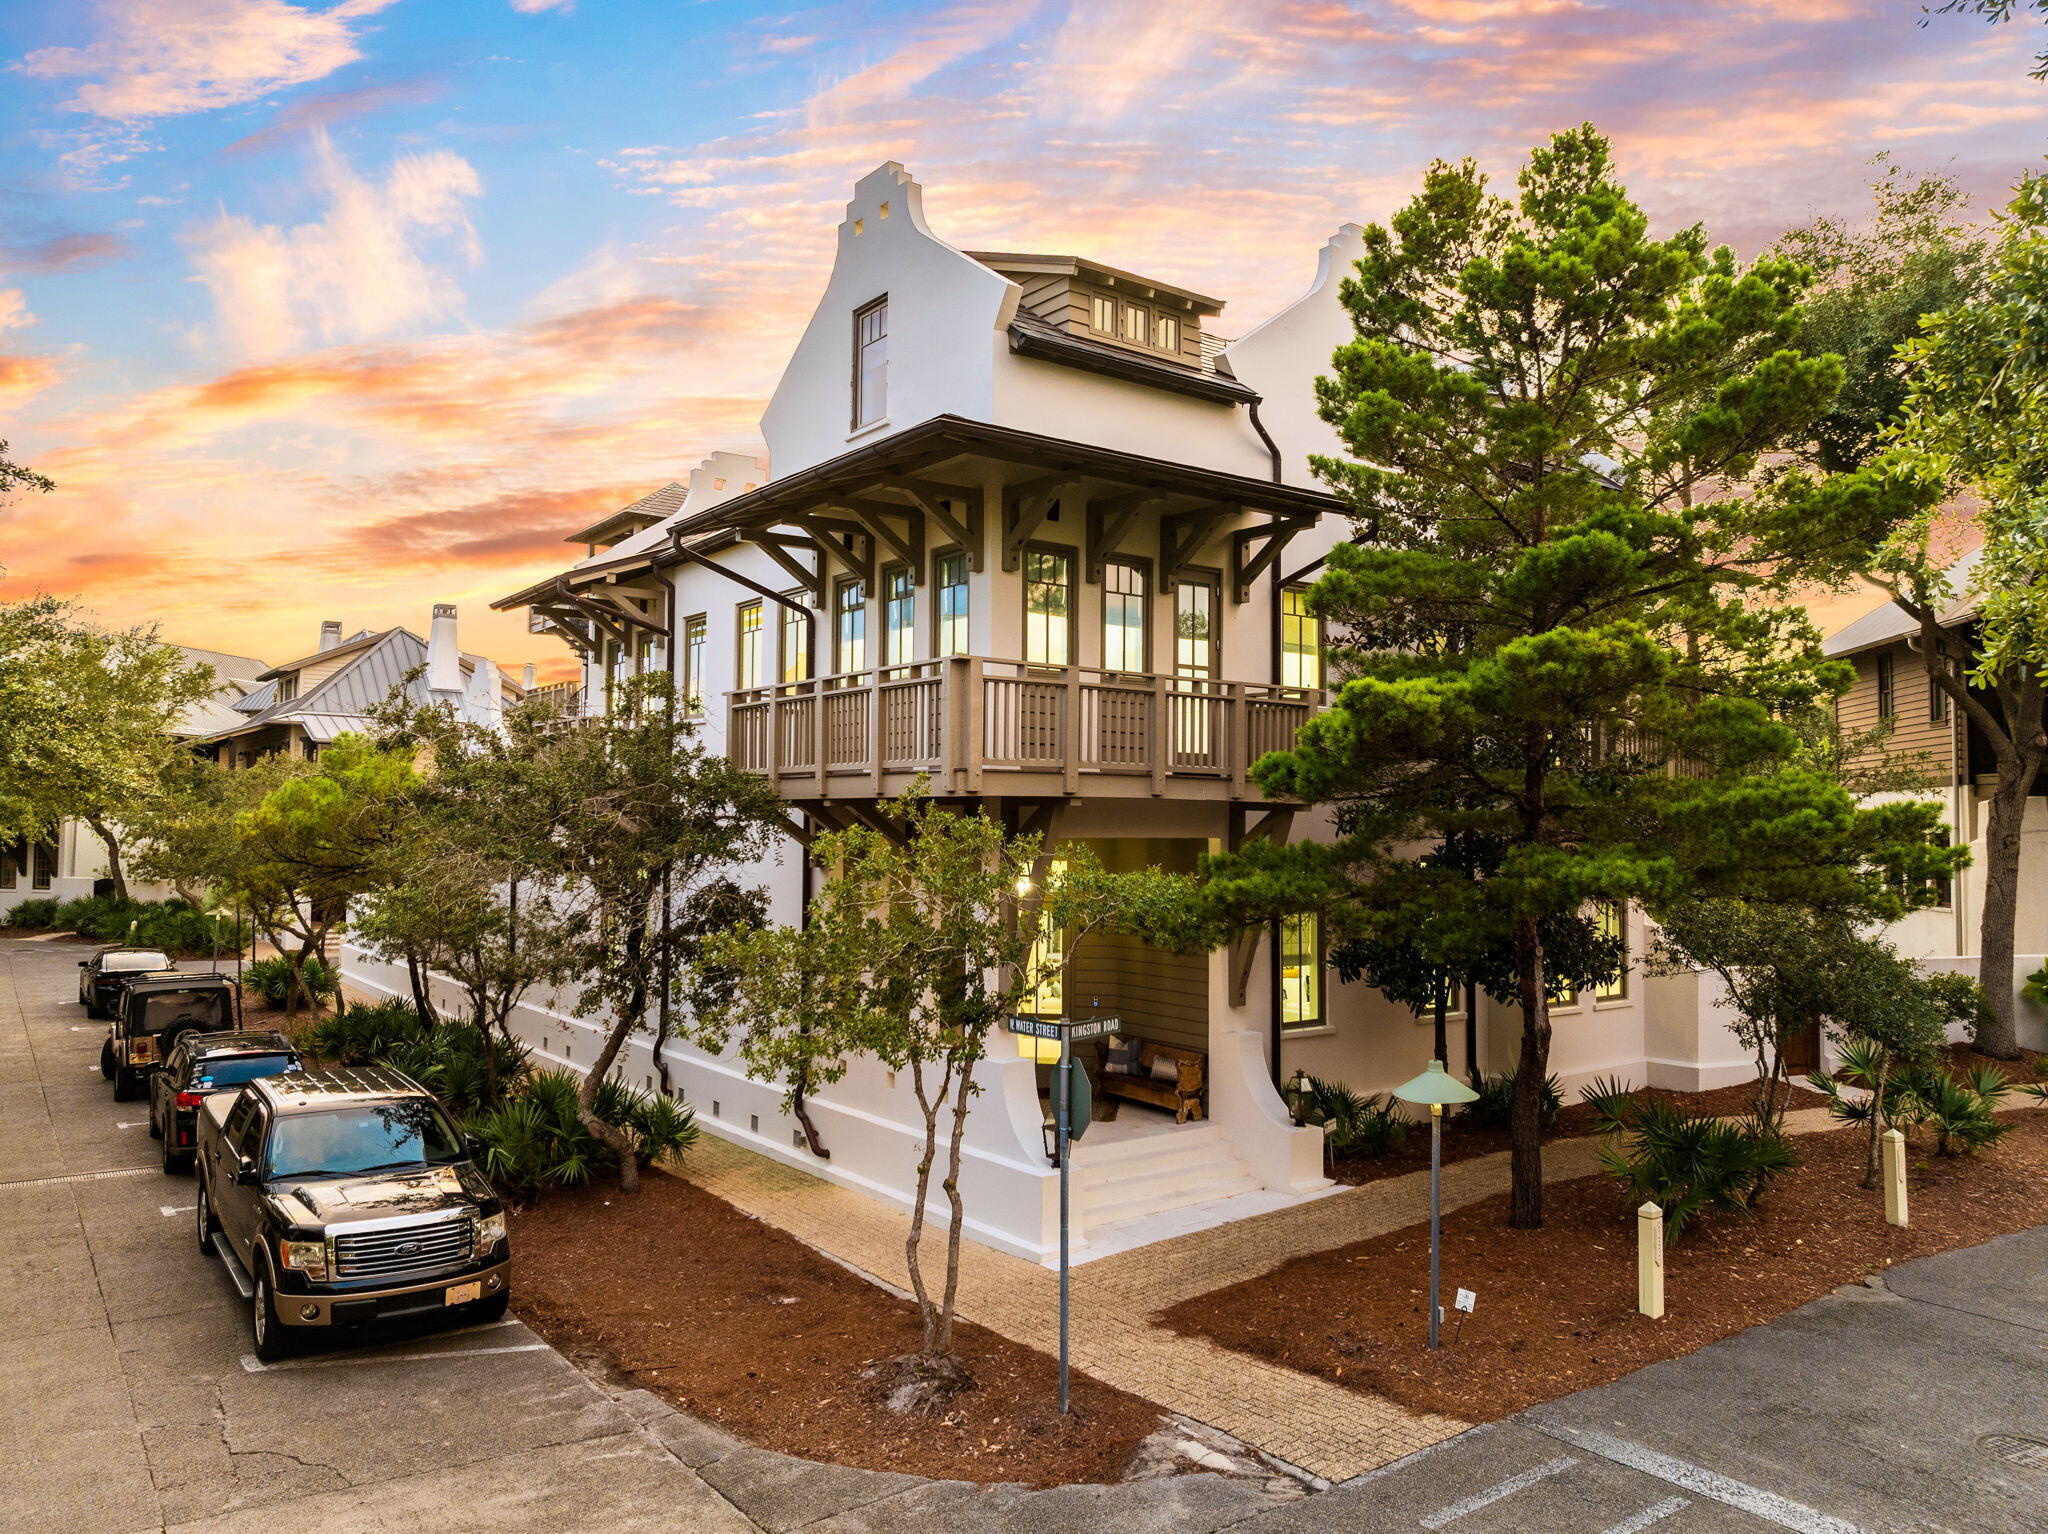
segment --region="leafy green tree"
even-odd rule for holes
[[[1979,498],[1982,543],[1967,592],[1957,590],[1943,557],[1932,493],[1891,527],[1870,561],[1870,579],[1888,592],[1917,626],[1917,643],[1932,683],[1943,691],[1992,754],[1996,777],[1986,816],[1979,975],[1992,1014],[1977,1047],[2001,1059],[2018,1057],[2015,951],[2023,827],[2027,804],[2048,758],[2048,695],[2040,680],[2048,660],[2048,392],[2048,346],[2043,343],[2041,315],[2048,312],[2048,176],[2023,179],[2003,220],[1978,293],[1969,301],[1925,318],[1923,334],[1903,347],[1910,385],[1893,462],[1901,483],[1922,483],[1936,493],[1965,489]],[[1946,612],[1966,597],[1974,611],[1968,621],[1944,624]]]
[[[784,827],[780,798],[765,782],[707,751],[675,709],[671,679],[651,674],[626,681],[606,716],[577,721],[543,705],[515,708],[502,731],[428,734],[452,806],[477,816],[487,859],[521,880],[522,889],[547,891],[545,937],[562,972],[580,977],[575,1015],[604,1017],[604,1039],[580,1086],[579,1122],[618,1156],[620,1192],[637,1191],[640,1164],[633,1135],[596,1113],[598,1098],[628,1040],[645,1028],[668,983],[695,1009],[715,1006],[732,978],[705,959],[705,944],[714,934],[758,925],[766,916],[765,895],[733,873],[770,856]],[[517,931],[522,943],[541,939],[537,908],[529,907]]]
[[[46,835],[68,818],[86,823],[102,843],[117,898],[129,898],[124,852],[125,823],[142,814],[162,777],[187,750],[176,729],[184,713],[218,686],[210,669],[187,662],[179,650],[158,640],[151,626],[109,631],[86,620],[73,604],[46,595],[0,606],[0,833]]]
[[[306,982],[306,964],[320,953],[329,934],[345,919],[349,902],[392,884],[417,847],[406,837],[412,823],[407,801],[417,776],[409,750],[382,746],[362,735],[340,735],[308,770],[281,775],[256,806],[238,815],[224,885],[291,967],[287,1012],[295,1014],[302,999],[317,1013],[319,998]]]
[[[1317,386],[1321,410],[1352,456],[1317,466],[1350,505],[1362,536],[1335,549],[1311,602],[1332,624],[1346,679],[1330,710],[1254,770],[1268,796],[1338,806],[1343,828],[1390,866],[1446,835],[1483,837],[1500,849],[1471,900],[1510,934],[1522,1031],[1513,1119],[1512,1225],[1541,1224],[1541,1087],[1547,1076],[1553,972],[1544,919],[1583,919],[1597,905],[1747,889],[1764,898],[1793,885],[1824,903],[1845,840],[1893,871],[1923,868],[1935,812],[1921,805],[1860,812],[1840,785],[1791,763],[1800,741],[1784,719],[1824,707],[1847,681],[1785,592],[1873,538],[1921,488],[1877,475],[1757,477],[1762,458],[1808,437],[1841,388],[1842,364],[1793,350],[1805,270],[1776,256],[1744,269],[1692,227],[1658,241],[1614,178],[1606,141],[1585,126],[1533,152],[1513,200],[1493,195],[1473,164],[1433,166],[1417,199],[1367,236],[1357,276],[1342,289],[1358,333]]]
[[[55,488],[54,482],[47,477],[13,462],[7,457],[8,442],[0,438],[0,503],[3,503],[13,495],[24,490],[39,493],[48,493]]]
[[[898,1361],[904,1377],[891,1398],[899,1411],[935,1407],[972,1382],[952,1343],[965,1210],[960,1178],[967,1123],[991,1033],[1055,981],[1090,933],[1151,908],[1159,875],[1106,873],[1081,843],[1064,846],[1054,859],[1037,835],[1011,836],[985,815],[964,816],[908,794],[884,807],[895,835],[860,826],[818,838],[811,851],[828,876],[812,900],[805,925],[735,933],[718,942],[718,959],[737,978],[730,1005],[699,1017],[696,1034],[717,1051],[734,1044],[755,1078],[827,1085],[843,1076],[849,1058],[865,1055],[909,1076],[923,1125],[906,1258],[922,1321],[921,1350]],[[935,1171],[949,1213],[944,1273],[936,1291],[926,1272],[922,1244]]]
[[[1795,343],[1810,356],[1840,356],[1846,370],[1841,394],[1814,426],[1811,441],[1796,445],[1800,457],[1831,473],[1859,468],[1876,455],[1904,409],[1908,391],[1908,369],[1899,349],[1920,335],[1922,317],[1966,303],[1988,264],[1989,239],[1966,215],[1970,198],[1951,172],[1910,175],[1887,154],[1880,154],[1869,219],[1860,223],[1825,214],[1781,237],[1775,253],[1807,266],[1816,281],[1803,302]]]

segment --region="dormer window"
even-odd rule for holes
[[[887,415],[887,358],[888,304],[885,296],[857,311],[854,320],[853,428],[857,430],[882,420]]]
[[[275,692],[275,701],[281,703],[294,700],[298,695],[298,674],[294,672],[280,676],[277,680]]]
[[[1101,335],[1114,336],[1117,331],[1118,306],[1115,300],[1106,295],[1095,294],[1092,301],[1092,328]]]
[[[1178,319],[1172,315],[1160,314],[1155,317],[1154,341],[1158,349],[1171,353],[1177,353],[1180,349],[1180,328]]]

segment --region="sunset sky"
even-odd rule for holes
[[[2037,31],[1923,14],[1915,0],[1808,0],[1802,4],[1553,0],[1001,0],[789,9],[708,0],[0,0],[0,436],[61,489],[0,508],[0,594],[72,592],[108,621],[158,620],[167,639],[281,660],[312,648],[320,619],[421,628],[431,601],[460,602],[466,646],[558,673],[567,654],[485,604],[573,558],[563,534],[683,472],[713,448],[758,449],[757,412],[822,285],[838,210],[861,172],[897,158],[922,180],[933,228],[961,246],[1078,252],[1228,298],[1221,333],[1238,334],[1306,284],[1316,248],[1338,223],[1381,218],[1407,197],[1430,158],[1473,155],[1504,176],[1549,131],[1589,118],[1615,137],[1623,176],[1663,229],[1697,220],[1747,255],[1817,209],[1856,213],[1877,151],[1917,168],[1952,167],[1986,207],[2043,151],[2048,87],[2027,77]]]

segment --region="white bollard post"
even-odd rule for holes
[[[1896,1128],[1882,1134],[1882,1155],[1886,1222],[1897,1227],[1906,1227],[1909,1223],[1906,1175],[1906,1147],[1904,1134]]]
[[[1654,1319],[1661,1318],[1665,1312],[1664,1287],[1664,1216],[1660,1206],[1654,1202],[1646,1202],[1638,1208],[1638,1308],[1641,1313]]]

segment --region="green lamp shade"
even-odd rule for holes
[[[1478,1094],[1468,1086],[1446,1072],[1441,1061],[1432,1060],[1424,1072],[1393,1090],[1393,1096],[1404,1101],[1420,1104],[1445,1105],[1475,1101]]]

